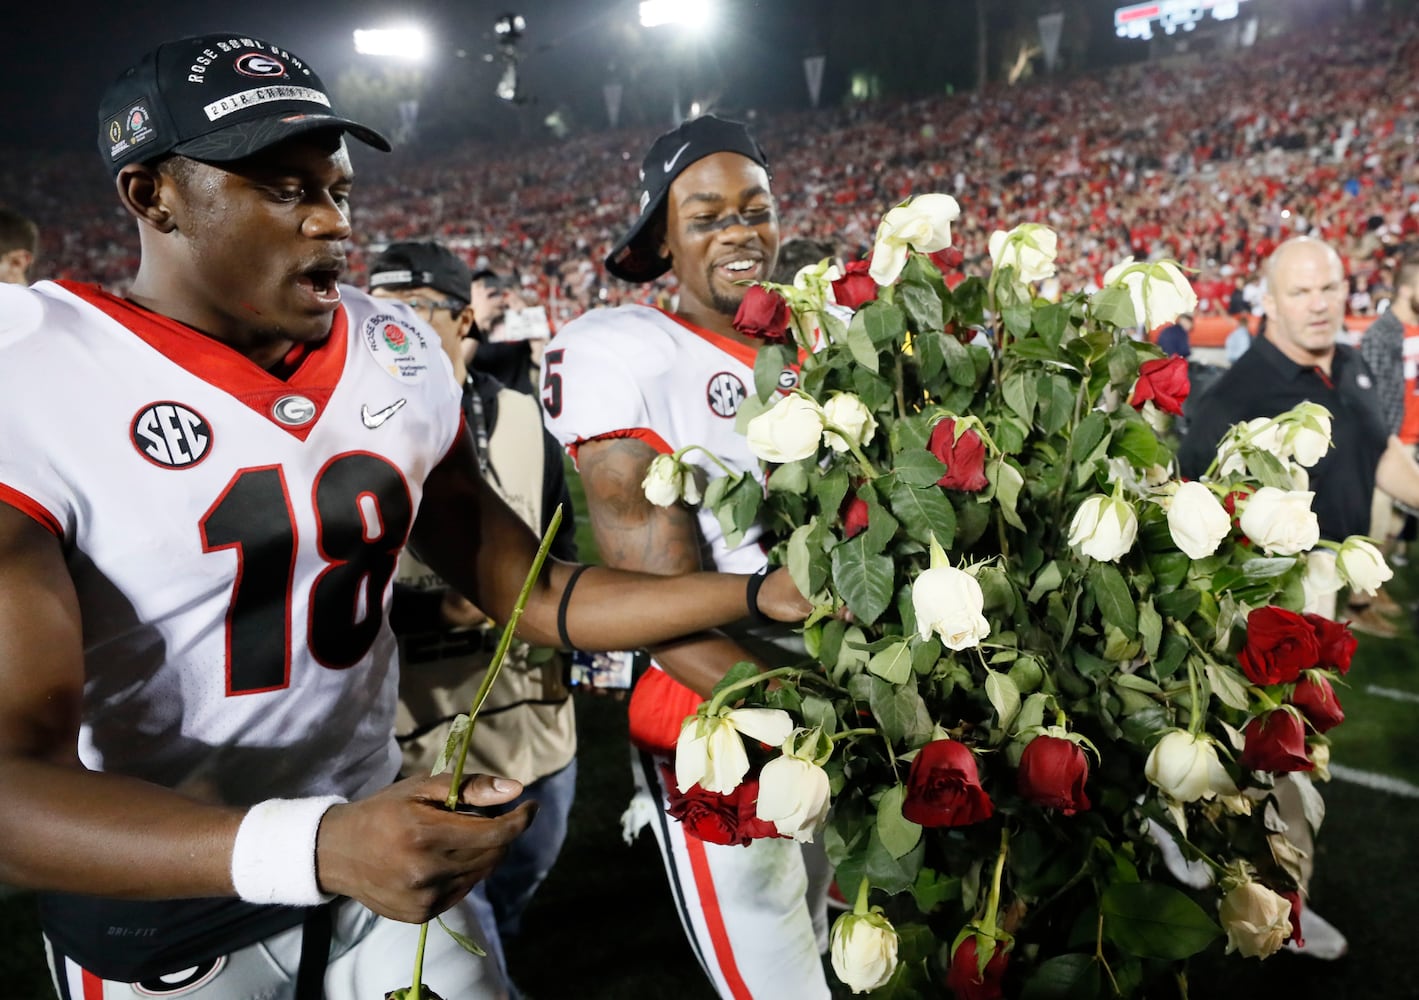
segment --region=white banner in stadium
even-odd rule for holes
[[[1038,16],[1038,23],[1039,33],[1047,70],[1053,73],[1057,60],[1064,16],[1063,12],[1056,12]]]
[[[803,64],[812,107],[817,108],[819,101],[825,63],[825,55],[806,56]]]
[[[622,85],[618,83],[609,83],[603,86],[603,91],[609,122],[611,128],[617,128],[623,89]]]

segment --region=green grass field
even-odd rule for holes
[[[1419,896],[1413,867],[1419,812],[1419,651],[1412,616],[1393,640],[1364,635],[1341,697],[1348,720],[1333,732],[1333,764],[1358,778],[1370,775],[1399,782],[1388,792],[1340,778],[1322,787],[1329,814],[1319,838],[1312,906],[1347,933],[1351,954],[1335,963],[1281,953],[1264,962],[1220,959],[1220,949],[1199,959],[1191,975],[1191,1000],[1360,1000],[1412,1000],[1419,995],[1405,956],[1413,945],[1410,929]],[[527,915],[524,933],[509,951],[514,977],[529,1000],[711,1000],[714,996],[685,943],[665,885],[658,852],[648,831],[631,846],[622,841],[619,818],[631,795],[624,701],[579,695],[580,786],[564,853]],[[30,897],[22,893],[0,901],[0,1000],[52,1000]],[[1419,556],[1399,571],[1389,590],[1402,603],[1419,599]],[[584,559],[596,555],[582,518],[578,525]]]

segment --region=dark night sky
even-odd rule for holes
[[[599,100],[600,86],[612,71],[608,54],[619,32],[623,39],[636,21],[636,0],[323,0],[239,0],[225,5],[187,0],[128,0],[121,4],[83,0],[55,5],[14,0],[0,17],[0,61],[6,69],[0,86],[6,109],[0,147],[83,149],[93,144],[94,110],[100,93],[113,76],[160,40],[219,30],[253,34],[288,48],[312,63],[330,87],[344,70],[359,62],[351,43],[351,29],[412,17],[433,28],[442,57],[453,61],[455,48],[467,50],[462,75],[430,66],[431,78],[468,89],[467,100],[491,102],[490,87],[467,71],[494,47],[490,28],[499,14],[513,9],[527,16],[528,32],[522,43],[524,84],[550,107],[570,89]],[[828,6],[862,15],[861,5],[830,4],[824,0],[721,0],[730,22],[698,56],[720,71],[732,70],[739,81],[741,101],[788,94],[806,99],[800,59],[828,29],[821,22]],[[937,26],[948,9],[970,12],[972,0],[928,3],[917,0]],[[970,18],[961,14],[951,31],[971,32]],[[1008,10],[1012,0],[988,0],[991,10]],[[1110,9],[1109,0],[1083,0]]]

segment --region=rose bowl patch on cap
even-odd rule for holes
[[[337,128],[380,150],[390,151],[390,142],[377,131],[336,113],[320,77],[298,56],[281,47],[250,36],[230,33],[189,37],[158,46],[117,78],[100,99],[98,148],[112,174],[126,164],[176,153],[207,162],[221,163],[241,159],[295,135],[321,128]]]

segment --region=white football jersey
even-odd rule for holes
[[[29,514],[60,537],[80,599],[86,663],[80,755],[87,767],[131,775],[211,800],[242,806],[271,796],[365,795],[394,778],[399,762],[393,734],[397,679],[395,643],[384,614],[399,553],[406,542],[428,473],[450,449],[461,426],[459,391],[437,337],[402,304],[345,287],[330,338],[313,347],[289,379],[281,380],[218,341],[89,286],[41,281],[30,289],[0,285],[0,390],[7,440],[0,448],[0,499]]]
[[[664,455],[690,445],[702,446],[730,468],[763,481],[762,469],[735,423],[740,403],[754,391],[755,348],[694,326],[659,309],[638,305],[590,310],[559,330],[544,351],[542,399],[547,425],[575,460],[580,443],[599,438],[635,437]],[[752,526],[738,545],[729,547],[715,513],[702,505],[697,511],[699,529],[708,551],[701,554],[703,566],[733,573],[755,572],[766,564],[758,525]],[[686,461],[704,469],[711,480],[726,474],[700,451],[686,454]],[[779,384],[790,389],[797,374],[788,368]]]

